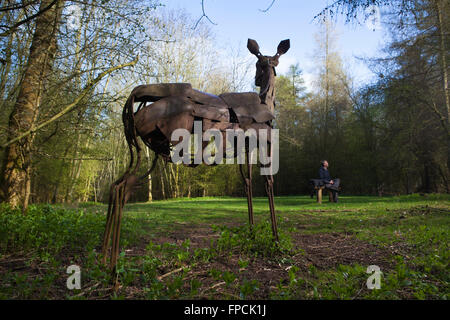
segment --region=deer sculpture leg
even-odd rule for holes
[[[112,245],[110,262],[110,266],[111,270],[115,270],[116,265],[119,252],[120,228],[123,213],[124,201],[124,192],[126,181],[125,179],[125,184],[120,186],[116,188],[115,199],[114,207],[115,207],[112,224],[113,228],[112,237]]]
[[[103,237],[102,254],[103,255],[102,264],[106,265],[106,261],[108,254],[109,244],[111,236],[113,229],[115,230],[114,226],[116,222],[116,219],[120,205],[119,202],[119,193],[125,182],[126,177],[125,174],[122,178],[112,184],[110,190],[109,202],[107,215],[107,219],[104,233]]]
[[[112,220],[111,195],[113,191],[114,184],[113,184],[110,189],[110,196],[107,213],[107,217],[106,221],[105,230],[103,235],[102,250],[102,264],[106,266],[107,253],[109,241],[111,233]]]
[[[248,207],[249,223],[251,227],[254,225],[253,207],[252,200],[252,166],[249,152],[246,149],[246,159],[247,171],[248,177],[245,176],[243,168],[243,164],[239,164],[241,175],[245,184],[245,189],[247,197]]]
[[[158,157],[156,156],[153,161],[151,168],[142,176],[138,178],[133,175],[126,174],[111,186],[106,226],[104,234],[102,251],[103,257],[102,262],[105,266],[108,253],[110,239],[112,233],[112,245],[110,261],[110,267],[114,272],[116,265],[119,252],[120,229],[123,212],[123,208],[129,197],[133,188],[134,188],[141,184],[144,179],[155,169],[157,163]]]
[[[275,241],[278,242],[279,240],[277,228],[277,224],[274,205],[274,194],[273,189],[274,179],[272,175],[266,175],[265,178],[266,179],[265,184],[266,193],[267,193],[269,201],[269,205],[271,217],[272,231]]]

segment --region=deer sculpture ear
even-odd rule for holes
[[[252,39],[248,39],[247,47],[249,51],[253,54],[257,56],[260,55],[259,47],[258,43],[254,40]]]
[[[290,41],[291,40],[287,39],[280,42],[277,48],[277,54],[280,55],[284,54],[289,50],[290,46]]]

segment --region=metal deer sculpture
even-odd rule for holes
[[[133,89],[123,109],[123,121],[125,134],[130,154],[130,163],[124,175],[111,185],[107,218],[102,247],[104,265],[108,255],[111,237],[112,241],[110,264],[111,269],[115,268],[119,252],[120,229],[124,206],[133,192],[155,168],[157,160],[160,155],[164,160],[173,162],[170,155],[172,148],[182,140],[172,140],[172,133],[177,129],[185,129],[193,133],[195,121],[201,121],[203,131],[210,129],[217,129],[224,134],[227,129],[253,129],[257,131],[262,129],[270,131],[274,117],[275,81],[276,74],[275,69],[279,62],[279,57],[288,51],[290,44],[289,40],[280,41],[275,56],[265,56],[260,53],[259,46],[255,40],[249,39],[247,46],[250,52],[257,57],[255,85],[260,87],[259,95],[253,92],[239,93],[225,93],[218,96],[198,91],[192,88],[190,84],[184,83],[175,83],[142,85]],[[249,221],[250,225],[254,224],[252,199],[252,163],[249,159],[250,151],[246,142],[246,158],[245,163],[239,165],[247,196]],[[151,167],[144,176],[136,176],[141,163],[141,148],[138,141],[139,136],[145,145],[156,153]],[[269,202],[273,236],[277,242],[278,237],[274,205],[273,182],[273,175],[265,175],[265,184]],[[136,102],[140,103],[136,111],[133,109]],[[202,143],[204,149],[208,143]]]

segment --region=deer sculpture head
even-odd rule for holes
[[[266,56],[261,54],[260,52],[258,43],[254,40],[248,39],[247,47],[251,53],[255,55],[258,59],[256,66],[255,85],[260,87],[260,91],[259,95],[262,103],[267,105],[273,113],[274,109],[275,89],[275,79],[276,73],[275,68],[279,63],[279,57],[287,52],[290,47],[290,40],[287,39],[280,42],[277,48],[277,53],[273,56]]]

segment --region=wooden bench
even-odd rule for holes
[[[317,201],[320,205],[322,202],[322,196],[323,190],[327,190],[329,194],[329,202],[333,202],[333,194],[331,190],[326,188],[325,186],[322,186],[318,187],[313,188],[316,190],[317,194]]]

